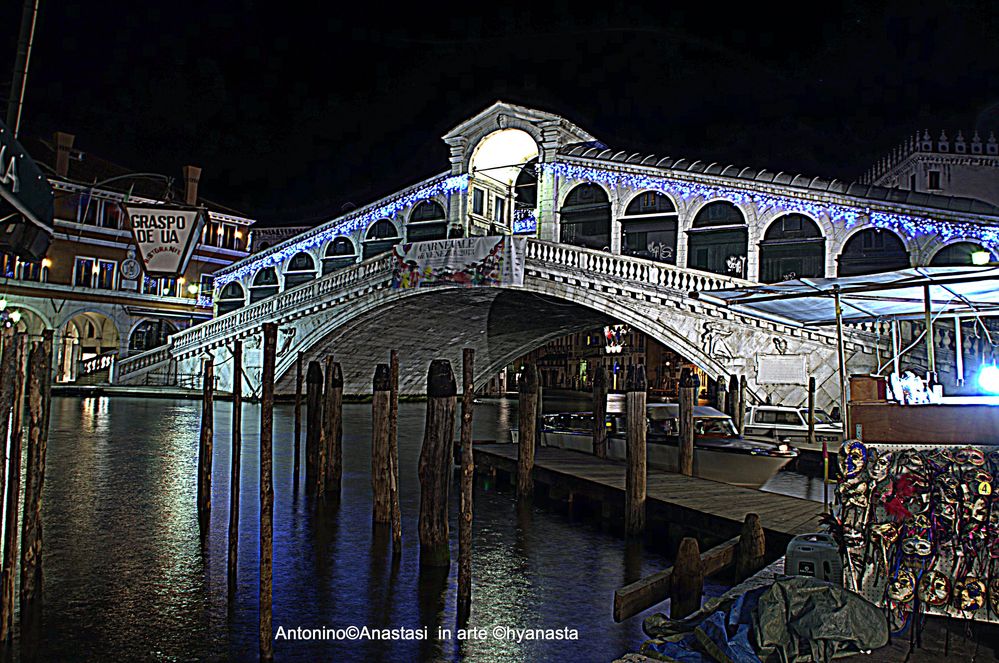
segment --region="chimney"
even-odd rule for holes
[[[74,135],[59,131],[54,133],[54,140],[56,148],[56,155],[55,168],[57,176],[67,177],[70,159],[70,155],[75,137]]]
[[[183,167],[183,172],[185,187],[185,203],[192,206],[197,204],[198,196],[198,185],[202,169],[195,166],[188,165]]]

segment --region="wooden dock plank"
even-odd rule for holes
[[[790,537],[815,530],[822,513],[822,504],[810,500],[745,488],[698,478],[649,469],[647,483],[648,500],[741,524],[747,513],[758,513],[764,529]],[[535,467],[538,471],[561,475],[567,479],[584,482],[607,489],[623,491],[625,466],[622,462],[598,458],[579,452],[551,447],[539,447],[536,451]],[[474,446],[475,453],[490,464],[511,469],[517,458],[517,446],[512,444],[484,444]]]

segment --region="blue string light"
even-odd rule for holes
[[[851,207],[829,203],[819,203],[762,193],[703,184],[641,174],[617,172],[556,161],[540,165],[544,172],[568,179],[603,184],[609,187],[659,191],[688,200],[694,198],[726,200],[738,204],[754,204],[760,208],[773,208],[782,213],[803,213],[817,218],[824,215],[833,223],[839,223],[849,230],[866,217],[870,226],[893,231],[913,239],[929,235],[938,236],[944,241],[959,237],[976,240],[987,248],[999,249],[999,228],[966,222],[936,220],[890,212]]]
[[[277,266],[298,253],[325,244],[338,236],[347,235],[364,228],[376,221],[384,218],[393,217],[399,212],[420,202],[444,194],[450,195],[454,192],[467,190],[469,178],[467,174],[454,176],[442,177],[422,187],[369,210],[365,210],[328,222],[299,238],[277,246],[256,258],[249,258],[226,269],[220,271],[214,280],[214,288],[219,289],[230,283],[268,267]]]
[[[533,210],[519,209],[514,212],[513,229],[513,234],[524,234],[535,233],[537,230],[537,220]]]

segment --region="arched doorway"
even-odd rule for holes
[[[972,254],[982,252],[989,254],[989,261],[993,261],[995,258],[994,254],[977,243],[969,242],[958,242],[943,247],[935,253],[930,262],[930,266],[965,266],[974,264],[972,260]]]
[[[299,252],[291,258],[285,271],[285,290],[289,289],[312,280],[316,277],[317,273],[315,261],[311,255],[306,252]]]
[[[518,205],[519,197],[517,186],[526,169],[524,165],[537,160],[539,153],[537,144],[530,134],[520,129],[505,128],[491,133],[478,142],[469,161],[468,216],[470,226],[476,226],[494,235],[510,231]]]
[[[444,208],[437,201],[425,200],[415,206],[410,215],[409,221],[406,226],[407,242],[414,242],[447,239],[447,220]]]
[[[717,201],[705,205],[697,214],[688,233],[688,245],[687,266],[691,268],[728,276],[745,278],[748,249],[748,231],[743,213],[732,203],[727,201]]]
[[[760,262],[759,281],[763,283],[773,283],[793,279],[823,277],[825,273],[825,243],[818,225],[810,218],[802,214],[794,213],[781,216],[769,225],[760,244]]]
[[[217,303],[218,314],[221,315],[240,308],[244,306],[246,302],[245,292],[242,286],[237,282],[231,282],[222,288]]]
[[[394,224],[389,219],[380,219],[369,227],[363,242],[363,259],[367,259],[373,256],[379,255],[388,251],[396,244],[398,244],[401,240]]]
[[[612,217],[611,206],[607,193],[599,186],[594,184],[581,184],[573,189],[567,197],[560,211],[560,242],[598,250],[609,251],[611,242],[611,221]]]
[[[678,217],[676,207],[670,198],[659,192],[646,191],[640,194],[629,204],[621,221],[622,243],[622,254],[676,265]]]
[[[95,312],[83,312],[73,316],[65,323],[60,331],[61,338],[57,340],[59,347],[59,357],[56,380],[62,382],[71,382],[95,372],[95,367],[87,361],[120,350],[120,336],[116,324],[105,315]],[[96,370],[104,371],[106,366]]]
[[[268,267],[258,271],[254,276],[250,290],[250,302],[251,304],[279,293],[279,284],[277,272],[274,267]]]
[[[356,250],[352,241],[346,237],[336,237],[333,241],[326,245],[322,262],[322,273],[324,276],[337,270],[351,265],[356,262]]]
[[[848,239],[838,259],[838,276],[861,275],[905,269],[911,266],[909,255],[900,237],[890,230],[875,228],[867,228],[856,233]]]
[[[128,348],[130,354],[147,351],[165,345],[169,336],[176,333],[178,329],[171,321],[159,319],[148,319],[139,322],[131,331]]]

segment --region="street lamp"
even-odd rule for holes
[[[992,257],[990,252],[985,250],[977,250],[971,253],[971,258],[972,264],[977,266],[986,265],[990,262]]]

